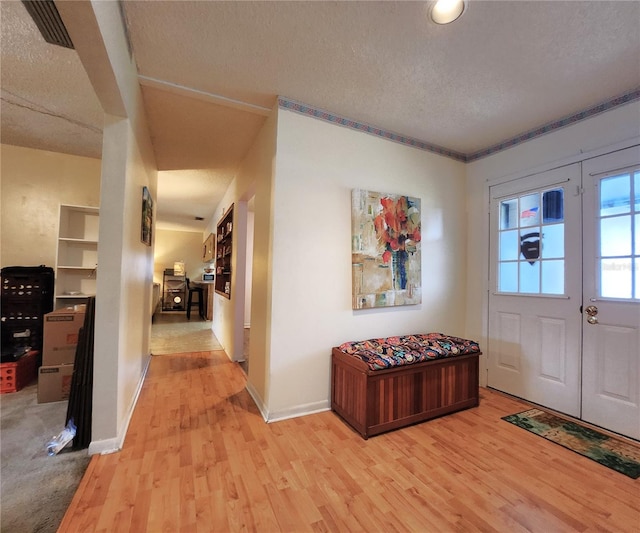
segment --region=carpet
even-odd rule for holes
[[[640,477],[640,446],[635,446],[623,440],[603,433],[539,409],[530,409],[530,410],[504,417],[502,419],[526,430],[542,437],[625,475],[633,479]]]
[[[67,401],[37,404],[37,383],[34,382],[18,392],[0,395],[1,468],[0,529],[2,533],[56,533],[90,460],[87,449],[77,451],[66,448],[56,456],[47,456],[46,443],[63,429],[66,423]]]

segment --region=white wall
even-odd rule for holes
[[[469,260],[467,274],[466,337],[480,341],[481,346],[486,346],[487,324],[487,313],[489,221],[488,211],[489,201],[488,190],[489,182],[495,183],[553,168],[562,163],[581,161],[586,157],[599,154],[632,142],[640,136],[640,102],[634,102],[524,143],[515,147],[469,164],[466,169],[468,226],[467,256]],[[481,360],[481,384],[486,384],[486,353]]]
[[[0,266],[34,266],[43,264],[55,268],[60,204],[99,206],[101,160],[8,145],[0,145],[1,182],[0,227]]]
[[[392,335],[437,331],[460,336],[465,332],[466,234],[464,165],[453,160],[284,110],[279,110],[273,217],[272,311],[270,351],[270,379],[267,410],[269,419],[277,419],[329,408],[331,348],[345,341]],[[353,311],[351,305],[351,192],[353,188],[409,195],[422,200],[422,305]],[[252,350],[249,368],[254,364]]]

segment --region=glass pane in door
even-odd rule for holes
[[[616,176],[605,178],[600,181],[600,216],[610,216],[629,212],[630,202],[630,173]]]
[[[516,229],[512,231],[505,231],[500,233],[500,246],[499,255],[500,261],[504,261],[517,260],[518,256],[518,233]]]
[[[631,217],[627,215],[601,219],[600,231],[601,247],[601,257],[623,256],[631,254]]]
[[[542,293],[547,294],[557,294],[559,295],[564,294],[565,289],[564,286],[564,260],[555,260],[553,261],[546,261],[542,263]]]
[[[560,258],[564,257],[564,224],[555,224],[547,226],[543,227],[542,242],[542,258],[547,259]]]
[[[518,199],[510,199],[500,202],[500,230],[512,229],[518,227]]]
[[[501,292],[513,293],[518,292],[518,262],[511,262],[507,263],[499,263],[499,285],[498,290]]]
[[[543,193],[543,224],[545,224],[564,221],[564,190],[560,188],[552,190]]]
[[[599,182],[600,197],[599,224],[600,233],[599,254],[599,263],[600,296],[605,298],[628,299],[638,298],[638,286],[640,282],[637,273],[637,266],[640,259],[640,172],[634,171],[603,178]]]
[[[564,188],[558,187],[550,189],[542,189],[536,192],[528,192],[519,197],[501,200],[499,205],[497,291],[504,292],[526,294],[542,294],[556,295],[564,293],[565,283],[565,228],[564,209],[565,203]]]
[[[601,277],[601,296],[605,298],[614,298],[627,299],[632,298],[632,262],[630,258],[616,258],[614,259],[602,259],[600,263]]]
[[[536,294],[540,292],[540,262],[538,261],[532,263],[526,262],[520,262],[520,293],[529,293]]]
[[[634,253],[636,256],[640,256],[640,214],[636,214],[635,217],[635,230],[634,232],[635,236]]]
[[[520,198],[520,227],[528,227],[538,225],[540,222],[540,214],[539,212],[540,194],[530,194],[532,195],[527,195]]]

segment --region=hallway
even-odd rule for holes
[[[222,350],[223,348],[211,330],[212,322],[204,320],[196,313],[192,313],[191,319],[187,320],[185,312],[157,312],[154,316],[151,330],[150,349],[152,355],[162,355],[189,352],[194,352],[218,350]]]

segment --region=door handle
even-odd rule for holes
[[[592,325],[598,324],[598,317],[597,319],[598,310],[597,306],[591,305],[585,309],[587,316],[588,314],[587,322]]]
[[[592,325],[594,325],[598,323],[598,318],[597,316],[598,312],[598,308],[594,305],[590,305],[590,306],[585,309],[585,310],[589,316],[587,318],[587,322]]]

